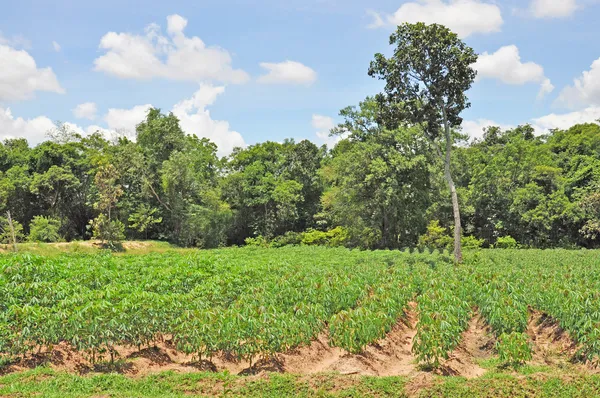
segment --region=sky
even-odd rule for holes
[[[56,120],[85,135],[99,130],[109,138],[121,133],[135,137],[135,127],[151,106],[176,114],[185,132],[212,139],[224,156],[234,148],[268,140],[309,139],[319,144],[335,142],[327,133],[339,120],[338,111],[382,90],[382,83],[366,74],[375,53],[391,54],[388,38],[398,24],[405,22],[443,23],[453,30],[481,56],[475,66],[479,75],[468,95],[473,107],[464,112],[463,130],[473,137],[481,136],[483,128],[492,124],[507,128],[530,122],[538,133],[600,119],[600,0],[229,0],[162,1],[114,0],[92,1],[70,0],[0,0],[0,138],[26,137],[32,146],[44,140]]]

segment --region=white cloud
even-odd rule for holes
[[[46,133],[54,127],[54,123],[48,118],[44,116],[40,116],[33,119],[25,119],[20,117],[16,118],[12,115],[10,108],[0,108],[0,139],[13,138],[25,138],[31,143],[38,143],[43,141],[46,137]]]
[[[567,129],[576,124],[595,122],[600,118],[600,106],[591,106],[582,110],[569,113],[559,114],[554,113],[538,118],[533,119],[533,124],[537,131],[541,133],[545,133],[552,129]]]
[[[341,139],[345,138],[346,135],[329,136],[330,130],[334,128],[336,125],[333,118],[317,114],[312,114],[312,127],[317,130],[316,135],[319,140],[326,144],[328,148],[333,148]]]
[[[367,14],[371,17],[372,21],[371,23],[367,25],[367,28],[371,29],[375,29],[380,28],[385,26],[386,24],[384,20],[380,14],[373,10],[367,10]]]
[[[268,73],[258,78],[258,82],[266,84],[283,84],[287,83],[294,84],[313,84],[317,79],[317,74],[313,69],[298,62],[288,60],[280,63],[261,63],[260,66],[268,71]]]
[[[60,52],[61,51],[61,47],[60,44],[55,41],[52,41],[52,44],[53,48],[56,52]]]
[[[97,111],[97,107],[95,103],[91,102],[88,102],[77,105],[72,111],[75,117],[81,119],[87,119],[91,120],[95,119]]]
[[[572,86],[568,86],[562,90],[557,100],[557,104],[565,106],[572,109],[592,105],[600,105],[600,57],[592,63],[590,70],[584,71],[581,77],[575,79]]]
[[[445,25],[460,36],[465,37],[478,33],[491,33],[500,31],[503,21],[500,8],[495,4],[479,0],[418,0],[402,4],[398,10],[390,15],[386,15],[385,19],[376,13],[369,13],[375,18],[370,27],[380,27],[384,25],[383,21],[392,26],[408,23],[424,22],[428,24],[435,23]]]
[[[498,123],[494,121],[487,119],[478,119],[476,120],[464,120],[462,124],[462,131],[470,137],[470,139],[481,138],[483,137],[484,131],[485,128],[494,126],[499,127],[503,130],[513,129],[515,126],[504,124]]]
[[[477,79],[486,78],[492,78],[497,79],[507,84],[518,85],[522,85],[528,83],[540,83],[539,97],[543,97],[553,91],[554,87],[551,82],[545,75],[543,67],[533,62],[522,63],[518,48],[514,45],[511,45],[502,47],[492,54],[485,52],[479,56],[478,60],[474,66],[478,73]]]
[[[29,53],[24,50],[17,50],[7,45],[0,44],[0,86],[0,101],[7,100],[19,100],[31,98],[36,91],[47,91],[59,93],[64,93],[65,91],[60,85],[54,73],[51,68],[38,68],[34,59]]]
[[[167,36],[162,35],[159,26],[155,24],[151,24],[146,27],[145,35],[140,35],[110,32],[102,37],[99,47],[107,52],[95,60],[95,70],[104,72],[121,78],[146,79],[159,77],[176,80],[193,81],[213,80],[232,83],[243,83],[249,79],[248,74],[240,69],[233,69],[231,65],[232,59],[227,50],[214,46],[208,46],[198,37],[186,37],[184,31],[188,20],[178,15],[167,16]]]
[[[597,122],[600,117],[600,106],[592,106],[583,110],[569,113],[559,114],[554,113],[537,118],[533,118],[529,122],[534,129],[536,134],[544,134],[548,133],[553,129],[567,129],[577,124]],[[513,125],[499,123],[486,119],[478,119],[476,120],[465,120],[462,124],[462,130],[472,138],[481,138],[483,135],[483,129],[487,127],[494,126],[500,127],[503,130],[508,130],[517,127]]]
[[[108,126],[109,130],[120,132],[126,136],[133,139],[136,137],[136,126],[146,118],[149,109],[153,107],[150,103],[144,105],[138,105],[128,109],[124,109],[110,108],[104,118],[104,119]]]
[[[230,153],[234,147],[246,147],[245,141],[240,133],[231,130],[228,121],[213,120],[206,107],[213,104],[217,97],[224,92],[225,88],[204,84],[193,95],[190,99],[183,100],[174,106],[172,110],[173,114],[179,118],[181,127],[186,133],[208,138],[218,146],[218,152],[221,157]]]
[[[188,99],[183,100],[173,106],[172,112],[179,119],[182,130],[186,133],[208,138],[218,146],[218,152],[221,156],[229,154],[234,147],[242,147],[246,145],[240,133],[231,130],[228,121],[214,120],[206,108],[214,103],[218,96],[225,91],[224,87],[202,84],[198,90]],[[137,125],[145,119],[149,109],[153,107],[150,103],[127,109],[109,109],[104,118],[111,132],[116,131],[131,138],[135,138],[135,130]]]
[[[532,0],[530,6],[530,11],[533,16],[537,18],[556,18],[567,17],[573,14],[578,8],[577,0]]]

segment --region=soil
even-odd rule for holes
[[[573,359],[578,348],[567,332],[563,330],[555,320],[549,316],[537,310],[530,309],[530,317],[528,323],[527,333],[533,343],[533,363],[543,365],[552,365],[550,366],[562,365]]]
[[[449,359],[445,361],[440,369],[443,375],[462,376],[466,378],[476,378],[481,376],[487,371],[478,364],[480,361],[492,358],[494,354],[494,347],[495,341],[490,329],[478,314],[470,320],[468,328],[463,334],[460,345],[450,354]]]

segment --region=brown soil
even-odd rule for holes
[[[549,316],[539,311],[530,309],[530,317],[528,323],[527,333],[530,337],[533,343],[533,362],[537,364],[550,365],[563,365],[573,358],[577,350],[577,346],[566,331],[561,328],[556,320]]]
[[[439,372],[444,375],[461,376],[468,378],[476,378],[481,376],[487,371],[477,364],[478,361],[488,359],[493,356],[494,338],[489,327],[478,314],[470,320],[467,330],[463,333],[460,345],[450,354],[449,359],[444,362]]]

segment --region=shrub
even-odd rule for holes
[[[118,220],[111,220],[103,214],[101,214],[91,221],[90,225],[93,234],[93,238],[100,240],[103,244],[107,242],[109,247],[115,247],[117,243],[125,239],[124,230],[124,224]]]
[[[258,236],[253,238],[249,237],[245,239],[245,244],[248,246],[263,247],[267,248],[271,246],[269,242],[266,238],[261,235]]]
[[[304,245],[318,245],[335,247],[338,246],[344,246],[349,236],[348,232],[345,228],[341,227],[337,227],[333,229],[325,232],[316,230],[309,230],[303,233],[302,236],[301,243]]]
[[[427,232],[419,238],[419,242],[418,245],[420,249],[427,248],[433,248],[441,250],[452,248],[453,244],[453,240],[451,236],[447,233],[447,229],[441,226],[438,220],[432,220],[427,227]]]
[[[61,240],[59,233],[60,225],[61,224],[59,220],[54,218],[41,216],[35,216],[32,220],[30,224],[30,229],[29,240],[33,242],[57,242]]]
[[[282,235],[277,237],[273,239],[270,243],[270,247],[281,247],[291,245],[299,245],[302,240],[302,234],[295,232],[289,231]]]
[[[478,239],[473,236],[469,235],[470,236],[463,236],[461,240],[462,246],[463,248],[468,249],[477,249],[482,247],[484,242],[484,239]]]
[[[516,240],[510,236],[504,236],[506,237],[502,237],[498,238],[496,243],[494,247],[496,248],[511,249],[518,248],[518,244]]]

